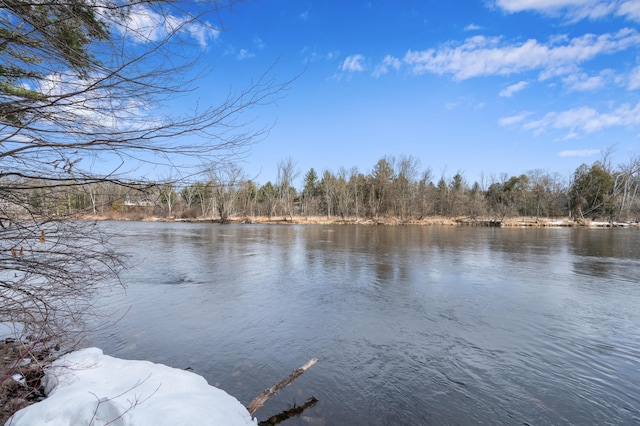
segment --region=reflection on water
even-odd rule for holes
[[[117,243],[133,256],[137,266],[126,273],[127,293],[112,291],[98,300],[103,312],[128,313],[111,328],[93,333],[94,343],[115,356],[147,359],[179,367],[189,366],[245,403],[313,356],[321,362],[257,411],[262,419],[315,396],[320,401],[301,416],[287,421],[288,425],[327,424],[379,425],[470,424],[626,424],[640,422],[640,284],[640,241],[637,230],[450,228],[444,227],[276,226],[139,223],[105,223],[122,233]]]

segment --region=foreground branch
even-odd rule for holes
[[[265,390],[255,398],[251,402],[246,408],[252,416],[267,400],[267,399],[277,394],[281,390],[295,380],[307,370],[318,362],[318,358],[313,358],[302,366],[294,370],[291,374],[281,381],[273,386]]]

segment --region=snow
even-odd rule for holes
[[[209,385],[203,377],[190,372],[147,361],[124,360],[105,355],[99,348],[87,348],[66,355],[55,361],[47,368],[43,383],[47,398],[40,402],[22,409],[6,422],[4,426],[99,425],[127,426],[160,425],[215,425],[234,426],[257,425],[256,421],[239,401],[222,390]]]

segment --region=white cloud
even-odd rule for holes
[[[637,0],[629,0],[622,3],[618,9],[617,12],[618,15],[626,16],[627,18],[635,21],[640,23],[640,2]]]
[[[640,2],[637,0],[628,0],[624,1],[618,0],[496,0],[496,6],[507,13],[516,13],[520,12],[531,11],[553,16],[562,16],[569,20],[574,22],[584,19],[597,19],[612,15],[621,16],[634,21],[640,22]]]
[[[239,60],[243,60],[251,58],[255,56],[255,54],[245,49],[241,49],[237,55],[236,56],[237,59]]]
[[[142,43],[159,41],[173,32],[185,33],[198,42],[201,47],[206,47],[209,40],[216,40],[221,32],[212,27],[207,23],[202,23],[190,17],[179,17],[169,14],[159,14],[149,7],[141,4],[137,4],[127,9],[128,15],[125,23],[116,25],[116,30],[121,34]]]
[[[157,41],[162,37],[166,36],[167,32],[167,28],[164,24],[164,17],[149,8],[142,5],[136,5],[131,7],[127,10],[128,15],[124,25],[117,25],[116,28],[122,34],[141,42]]]
[[[636,90],[640,88],[640,66],[636,66],[630,73],[629,76],[628,89],[631,90]]]
[[[594,91],[601,88],[605,85],[608,76],[612,72],[606,70],[595,76],[589,76],[584,73],[578,73],[569,75],[564,78],[563,81],[569,91]]]
[[[216,40],[221,32],[212,28],[207,25],[200,24],[196,23],[190,23],[186,25],[184,31],[188,32],[192,38],[196,40],[202,48],[207,47],[209,40]]]
[[[479,76],[508,75],[531,71],[538,71],[542,74],[562,67],[574,67],[599,55],[615,53],[640,45],[640,34],[634,29],[625,28],[615,33],[598,35],[590,34],[570,39],[560,44],[552,42],[545,44],[531,38],[525,42],[511,43],[504,42],[500,37],[475,36],[467,39],[460,45],[447,45],[439,49],[430,49],[422,51],[407,51],[403,61],[408,64],[415,74],[431,73],[442,74],[452,74],[455,80],[463,80]]]
[[[563,8],[572,7],[586,6],[595,2],[591,0],[497,0],[496,5],[505,11],[512,13],[530,10],[543,12],[561,9]]]
[[[476,98],[469,96],[461,96],[456,101],[452,101],[445,103],[444,108],[447,110],[452,110],[458,108],[463,108],[479,110],[486,107],[486,103],[482,101],[478,101]]]
[[[544,70],[539,73],[538,78],[541,81],[545,81],[557,77],[559,77],[581,72],[577,64],[568,64],[568,65],[553,67],[555,68],[548,68]]]
[[[338,60],[340,56],[340,51],[336,50],[325,53],[323,52],[318,52],[306,45],[300,52],[304,57],[305,62],[330,61],[330,62]]]
[[[478,25],[474,24],[468,24],[464,29],[464,31],[477,31],[482,29],[482,27]]]
[[[503,127],[514,125],[523,122],[530,113],[528,112],[523,112],[523,113],[513,116],[500,118],[498,121],[499,125]]]
[[[326,60],[331,61],[336,60],[340,55],[340,51],[338,50],[333,50],[335,51],[331,51],[324,55],[323,56]]]
[[[519,82],[511,85],[502,90],[499,94],[499,96],[504,97],[510,97],[515,93],[524,89],[529,85],[529,83],[525,81],[521,81]]]
[[[582,8],[578,8],[572,15],[570,13],[569,17],[571,20],[576,21],[584,19],[597,19],[616,13],[617,1],[598,1],[592,5],[588,5]]]
[[[365,70],[365,67],[363,63],[365,59],[363,55],[359,54],[355,54],[347,57],[344,61],[341,67],[342,71],[353,72],[361,72]]]
[[[581,149],[579,150],[565,150],[558,153],[559,157],[585,157],[592,156],[600,154],[601,150],[599,149]]]
[[[634,106],[628,104],[624,104],[616,108],[603,113],[591,107],[583,107],[575,108],[560,112],[550,112],[540,119],[523,122],[522,129],[526,131],[531,131],[535,134],[540,134],[546,131],[553,130],[563,130],[568,132],[565,139],[595,132],[614,127],[635,127],[640,126],[640,103]]]
[[[128,131],[134,129],[141,130],[158,124],[153,117],[147,115],[145,106],[142,100],[109,96],[109,88],[104,88],[104,82],[108,80],[105,75],[91,75],[84,79],[79,78],[69,73],[54,73],[46,76],[39,81],[35,90],[47,97],[51,97],[57,101],[42,108],[57,121],[56,125],[61,122],[71,122],[82,125],[82,131],[91,132],[98,132],[107,129],[117,129],[121,131]]]
[[[385,74],[387,74],[390,68],[395,69],[396,71],[400,69],[401,65],[401,61],[397,58],[390,55],[386,55],[381,64],[377,65],[373,73],[373,77],[377,78]]]
[[[266,45],[262,39],[258,37],[255,37],[253,40],[253,44],[259,49],[264,49]]]

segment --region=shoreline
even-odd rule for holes
[[[436,216],[419,219],[380,218],[374,219],[313,216],[274,216],[234,217],[224,220],[213,218],[189,218],[148,216],[150,217],[129,217],[125,215],[81,215],[74,218],[80,220],[105,220],[128,221],[155,222],[211,223],[228,224],[292,225],[352,225],[375,226],[470,226],[515,228],[585,227],[590,228],[640,228],[640,223],[629,221],[624,222],[586,219],[554,218],[515,217],[501,219],[464,217],[450,218]]]

